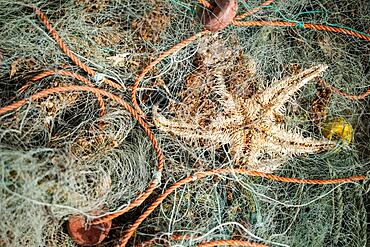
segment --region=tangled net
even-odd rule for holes
[[[199,37],[211,35],[196,22],[194,7],[205,8],[196,1],[89,1],[73,0],[62,3],[33,3],[44,11],[50,22],[71,50],[70,54],[53,41],[55,34],[41,25],[43,13],[27,5],[30,1],[12,3],[0,0],[0,32],[3,38],[0,42],[1,123],[0,127],[1,201],[0,246],[74,246],[64,227],[69,215],[82,214],[94,224],[123,214],[143,203],[148,208],[131,210],[128,216],[116,219],[112,236],[100,245],[111,246],[123,229],[128,229],[119,244],[125,245],[138,227],[136,238],[129,244],[141,246],[152,245],[210,246],[236,244],[248,246],[326,246],[365,246],[367,242],[366,187],[356,183],[343,183],[323,186],[280,182],[240,175],[227,155],[227,148],[187,142],[177,137],[158,131],[154,134],[160,145],[145,136],[151,131],[141,117],[150,116],[153,104],[159,104],[165,112],[169,100],[175,100],[199,66],[199,50],[206,45]],[[367,173],[369,142],[369,101],[367,97],[369,76],[369,7],[365,0],[360,2],[307,0],[306,1],[270,1],[260,8],[258,1],[239,1],[239,13],[253,13],[253,22],[235,20],[231,26],[219,33],[217,38],[237,54],[228,75],[236,85],[249,80],[251,92],[268,87],[266,83],[286,76],[315,64],[327,64],[329,68],[322,82],[306,86],[287,109],[287,126],[300,127],[308,135],[320,136],[325,122],[340,116],[352,124],[355,135],[351,143],[340,145],[338,149],[323,154],[291,159],[274,174],[287,178],[293,177],[319,179],[341,177]],[[317,108],[312,108],[315,97],[320,97],[320,87],[331,89],[326,101]],[[164,171],[154,165],[159,146],[167,159]],[[135,110],[124,106],[123,100],[129,101],[130,89]],[[328,25],[335,32],[317,31],[323,28],[313,23]],[[89,213],[98,209],[107,212],[101,217]],[[246,69],[254,71],[255,77],[245,76]],[[347,100],[345,93],[362,96]],[[159,185],[155,197],[146,200]],[[22,108],[14,104],[25,98]],[[3,108],[14,105],[13,110],[5,112]],[[53,71],[47,76],[38,76],[45,71]],[[87,84],[76,89],[74,84]],[[78,60],[91,66],[85,68]],[[78,75],[91,76],[82,80]],[[144,125],[144,132],[136,124]],[[213,168],[218,172],[206,173]],[[48,91],[51,87],[60,89]]]

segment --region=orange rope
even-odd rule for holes
[[[85,64],[75,55],[72,52],[67,46],[61,38],[55,29],[54,29],[44,13],[39,9],[35,7],[33,9],[45,26],[53,38],[57,43],[61,49],[75,64],[81,68],[87,73],[92,76],[95,77],[97,74],[94,70]],[[111,86],[117,89],[121,89],[124,88],[120,85],[104,77],[102,81]]]
[[[17,91],[20,93],[22,93],[28,88],[32,85],[32,82],[38,81],[46,77],[54,75],[61,75],[70,76],[75,78],[79,80],[88,86],[93,87],[94,87],[94,85],[84,77],[78,74],[65,70],[47,70],[31,78],[30,81],[23,86]]]
[[[306,29],[311,29],[315,30],[332,32],[337,33],[341,33],[350,36],[356,37],[365,40],[370,41],[370,36],[366,35],[350,30],[343,28],[317,24],[305,23],[294,22],[282,21],[236,21],[236,20],[231,23],[236,26],[252,27],[261,26],[271,26],[292,27],[300,27]]]
[[[56,30],[54,29],[44,13],[39,9],[35,7],[34,6],[34,10],[37,15],[38,15],[40,19],[44,24],[47,29],[50,33],[53,38],[57,43],[62,50],[75,64],[81,68],[91,76],[95,76],[96,72],[88,66],[81,61],[80,60],[76,55],[74,55],[60,37]]]
[[[345,28],[330,26],[318,24],[307,23],[303,23],[303,28],[308,29],[312,29],[320,31],[324,31],[336,33],[340,33],[344,34],[348,36],[356,37],[367,41],[370,41],[370,35],[367,35],[350,30]]]
[[[69,76],[75,78],[90,87],[94,87],[94,85],[88,80],[84,77],[76,73],[65,70],[47,70],[35,76],[27,83],[18,90],[19,94],[25,91],[32,83],[33,82],[38,81],[46,77],[54,75],[60,75]],[[96,94],[97,99],[100,107],[100,115],[102,116],[106,113],[106,109],[104,101],[101,95],[100,94]]]
[[[223,246],[236,246],[255,247],[268,247],[267,245],[256,243],[248,241],[238,240],[215,240],[217,241],[212,241],[204,243],[198,245],[198,247],[206,247]]]
[[[141,205],[153,192],[157,187],[160,181],[154,180],[155,181],[151,182],[145,192],[127,206],[123,209],[107,215],[100,217],[96,219],[91,222],[92,225],[97,225],[105,222],[110,221],[124,214],[132,209],[137,207]],[[157,171],[160,172],[163,170],[158,168]]]
[[[206,8],[212,8],[213,7],[208,1],[204,0],[198,0],[198,2]]]
[[[259,11],[261,8],[262,7],[270,5],[274,0],[268,0],[264,2],[257,7],[250,10],[236,17],[234,20],[240,20],[249,16]]]
[[[138,122],[143,128],[145,132],[152,144],[157,156],[158,161],[156,173],[160,174],[162,173],[164,164],[164,157],[160,148],[159,144],[147,123],[146,123],[134,109],[120,97],[101,89],[85,86],[67,86],[65,87],[59,87],[47,89],[34,94],[28,99],[24,99],[16,102],[4,107],[0,108],[0,116],[8,112],[15,110],[24,105],[30,100],[36,100],[47,96],[51,94],[65,92],[83,91],[101,95],[107,97],[112,100],[116,102],[125,108]],[[98,224],[101,222],[107,221],[116,217],[139,205],[153,192],[160,181],[158,181],[159,177],[154,179],[143,194],[138,198],[132,202],[124,209],[107,216],[99,218],[97,222],[93,222],[93,224]]]
[[[267,178],[268,179],[281,182],[293,183],[306,184],[331,184],[351,182],[356,181],[363,180],[366,178],[363,176],[355,176],[347,178],[331,179],[320,180],[293,178],[282,177],[274,175],[261,172],[243,169],[217,169],[203,172],[198,172],[193,175],[178,181],[171,186],[167,189],[145,210],[140,216],[129,228],[125,233],[124,237],[121,240],[119,246],[124,247],[140,225],[171,193],[180,187],[191,182],[213,175],[240,174],[251,176]]]
[[[30,97],[31,100],[36,100],[54,93],[73,91],[85,91],[108,97],[125,107],[143,127],[145,131],[152,143],[158,158],[157,170],[159,174],[163,171],[164,158],[159,145],[146,122],[138,115],[143,113],[136,99],[136,93],[141,81],[149,71],[166,57],[183,48],[198,38],[210,32],[208,31],[203,31],[181,42],[162,54],[145,68],[135,81],[132,91],[132,102],[139,114],[121,98],[115,95],[100,89],[84,86],[73,86],[53,88],[42,91],[35,94]],[[185,184],[208,176],[234,173],[261,177],[282,182],[313,184],[328,184],[339,183],[363,180],[364,176],[356,176],[348,178],[321,180],[315,180],[292,178],[287,178],[259,172],[241,169],[218,169],[209,171],[196,173],[195,175],[181,180],[175,183],[156,199],[126,232],[125,236],[121,239],[121,246],[125,246],[138,227],[163,200],[176,189]],[[309,24],[296,22],[272,21],[247,21],[243,22],[238,20],[246,17],[254,13],[259,10],[261,6],[266,6],[273,1],[269,0],[260,5],[260,7],[251,10],[237,17],[232,23],[237,26],[286,26],[295,27],[340,33],[370,41],[370,37],[360,33],[343,28],[316,24]],[[71,52],[47,19],[45,15],[38,9],[34,8],[35,12],[39,17],[62,50],[72,61],[90,75],[94,77],[98,75],[94,70],[82,62]],[[148,187],[144,193],[124,209],[109,215],[100,218],[93,221],[92,224],[97,224],[114,218],[141,204],[155,189],[159,182],[156,178]],[[18,108],[27,103],[28,99],[24,99],[10,105],[0,108],[0,115]],[[122,86],[105,78],[102,81],[115,88],[122,88]],[[207,8],[213,7],[206,0],[197,0]],[[227,246],[230,240],[218,240]],[[74,76],[70,73],[64,73],[64,75]]]
[[[203,31],[186,39],[182,41],[168,50],[164,52],[156,59],[149,64],[140,74],[135,81],[135,82],[132,88],[132,97],[131,95],[132,102],[135,108],[140,114],[144,115],[137,101],[136,97],[136,93],[141,81],[150,70],[156,65],[164,59],[175,52],[185,47],[190,43],[202,36],[210,32],[208,31]]]
[[[274,0],[267,0],[257,7],[247,12],[236,17],[232,23],[233,25],[238,26],[250,27],[263,26],[269,26],[292,27],[300,27],[306,29],[312,29],[321,31],[325,31],[344,34],[348,36],[356,37],[365,40],[370,41],[370,36],[365,35],[348,29],[317,24],[303,23],[296,22],[278,21],[238,21],[260,10],[264,6],[271,4]],[[142,81],[145,76],[151,69],[165,58],[175,52],[183,48],[193,41],[202,36],[211,32],[207,31],[203,31],[189,38],[184,40],[162,54],[145,68],[137,78],[132,89],[132,101],[135,108],[140,114],[144,115],[137,101],[136,97],[136,93],[141,81]],[[210,7],[211,6],[207,1],[197,0],[206,7]],[[370,92],[369,93],[361,97],[366,97]]]
[[[329,84],[323,80],[321,80],[319,81],[325,84],[325,86],[326,86],[330,88],[330,90],[334,91],[335,93],[344,97],[351,100],[361,100],[365,99],[369,94],[370,96],[370,88],[366,89],[368,90],[358,95],[354,95],[344,92],[341,90]]]

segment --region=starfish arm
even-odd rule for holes
[[[240,107],[238,103],[234,98],[228,91],[226,87],[224,79],[224,75],[220,72],[215,72],[214,76],[216,77],[215,84],[213,90],[216,94],[220,96],[218,100],[218,101],[223,107],[226,114],[238,112],[238,109],[240,109]]]
[[[243,164],[243,159],[249,155],[247,154],[248,148],[248,140],[247,135],[245,130],[241,129],[230,135],[230,154],[233,156],[237,163],[242,162]]]
[[[251,148],[246,164],[248,167],[250,169],[262,172],[271,173],[284,163],[286,162],[287,157],[285,156],[280,156],[273,153],[262,153],[260,149],[253,147],[255,148]]]
[[[194,121],[193,123],[189,123],[184,121],[170,120],[165,117],[157,111],[157,107],[153,107],[153,120],[156,127],[165,132],[169,132],[181,137],[192,140],[193,139],[202,139],[209,140],[214,142],[223,143],[228,143],[229,139],[228,134],[220,129],[214,129],[208,130],[202,127]]]
[[[264,133],[265,132],[255,131],[252,136],[247,160],[245,160],[245,164],[251,169],[270,173],[277,169],[280,166],[291,156],[317,153],[334,147],[336,143],[324,140],[316,140],[312,138],[305,138],[300,134],[287,131],[277,126],[272,127],[272,131]]]
[[[269,135],[266,139],[267,139],[267,149],[275,152],[276,153],[280,153],[284,155],[291,155],[310,154],[317,153],[333,148],[335,145],[335,143],[327,140],[318,140],[308,137],[303,137],[298,131],[294,132],[285,130],[276,125],[271,128]]]
[[[216,119],[209,124],[209,127],[212,129],[217,129],[228,132],[229,131],[231,131],[231,129],[236,129],[240,127],[238,126],[242,126],[243,118],[244,117],[240,114],[233,114],[232,116],[228,117],[224,116],[220,116],[216,117]]]
[[[293,95],[302,87],[314,78],[318,77],[321,73],[327,69],[327,65],[317,65],[285,79],[276,83],[269,87],[261,93],[256,95],[255,98],[261,105],[269,108],[274,111],[276,111],[282,107],[289,99]]]

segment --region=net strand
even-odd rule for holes
[[[261,27],[265,26],[284,27],[298,27],[304,29],[310,29],[319,31],[323,31],[335,33],[340,33],[348,36],[355,37],[368,41],[370,41],[370,35],[368,35],[341,27],[337,27],[319,24],[297,22],[281,21],[238,21],[241,19],[249,16],[255,13],[261,9],[261,7],[266,6],[274,2],[269,0],[263,3],[258,7],[238,16],[231,22],[234,26],[247,27]],[[139,105],[136,96],[137,90],[141,82],[149,71],[167,57],[176,52],[182,49],[194,41],[203,36],[212,32],[209,31],[203,31],[186,39],[177,44],[168,50],[162,53],[158,58],[153,61],[146,67],[142,71],[135,81],[134,85],[132,89],[131,96],[132,102],[136,110],[144,117],[144,114]],[[356,96],[351,95],[352,99],[358,97],[362,99],[370,94],[370,88],[369,88],[366,95]],[[210,4],[206,1],[198,0],[200,4],[204,5],[206,7]],[[332,87],[336,93],[341,90],[335,90],[333,85]]]
[[[174,46],[168,50],[159,55],[159,57],[153,61],[147,66],[145,68],[139,75],[135,81],[135,82],[132,88],[131,97],[132,102],[135,108],[140,114],[144,115],[144,114],[139,105],[137,101],[136,94],[141,82],[149,71],[153,68],[159,63],[167,57],[176,52],[187,46],[189,44],[199,38],[209,33],[209,31],[202,31],[182,41]]]
[[[267,6],[274,2],[274,0],[268,0],[264,2],[257,7],[254,8],[236,17],[235,20],[240,20],[245,18],[261,10],[262,7],[266,7]]]
[[[120,97],[101,89],[85,86],[67,86],[65,87],[57,87],[44,90],[34,94],[27,99],[23,99],[13,103],[7,106],[0,108],[0,115],[2,115],[15,110],[26,104],[30,100],[34,101],[48,96],[55,93],[72,92],[80,91],[89,92],[107,97],[111,100],[116,102],[125,108],[138,122],[143,128],[146,134],[151,142],[156,153],[157,158],[157,162],[156,173],[162,173],[164,165],[164,157],[161,149],[158,142],[155,137],[147,123],[140,116],[131,106]],[[159,182],[156,177],[149,185],[145,192],[140,196],[123,209],[116,212],[97,219],[91,224],[97,224],[108,221],[121,215],[133,208],[137,207],[149,197],[153,192],[157,186]]]
[[[186,184],[202,179],[209,176],[216,175],[238,174],[256,177],[260,177],[279,182],[306,184],[326,185],[329,184],[345,183],[363,180],[366,178],[363,176],[354,176],[346,178],[328,179],[313,179],[291,178],[283,177],[261,172],[251,170],[243,169],[216,169],[212,170],[203,172],[198,172],[193,175],[178,181],[172,185],[161,194],[140,216],[126,231],[123,237],[120,242],[119,246],[122,247],[126,246],[129,240],[143,221],[174,191],[179,188]]]
[[[36,100],[55,93],[83,91],[94,93],[98,98],[99,103],[101,108],[104,103],[101,97],[104,96],[118,103],[126,109],[140,124],[149,138],[157,155],[158,161],[157,168],[157,172],[161,173],[163,169],[164,159],[161,149],[158,143],[146,122],[140,115],[145,116],[138,103],[136,97],[136,93],[141,81],[145,78],[146,74],[154,67],[164,59],[170,55],[182,49],[200,37],[211,32],[209,31],[203,31],[182,41],[163,53],[146,67],[139,75],[135,81],[132,90],[132,100],[133,108],[121,98],[104,90],[92,87],[90,82],[85,78],[74,73],[62,71],[46,71],[31,79],[31,83],[50,75],[57,74],[74,77],[89,86],[72,86],[52,88],[44,90],[34,94],[29,99],[23,99],[4,107],[0,108],[0,115],[13,111],[24,105],[30,100]],[[281,177],[273,175],[249,170],[239,169],[218,169],[204,172],[199,172],[175,183],[159,196],[134,223],[127,230],[123,238],[121,239],[120,246],[125,246],[138,227],[165,198],[175,190],[183,185],[211,175],[240,174],[260,177],[276,181],[282,182],[306,184],[326,184],[343,183],[357,181],[365,179],[365,176],[355,176],[346,178],[319,180]],[[269,26],[288,27],[296,27],[342,34],[370,41],[370,36],[368,35],[344,28],[318,24],[297,22],[277,21],[238,21],[260,10],[262,6],[267,6],[274,1],[266,1],[258,7],[236,17],[232,23],[234,26],[253,27]],[[47,18],[38,8],[34,8],[34,10],[50,33],[63,52],[78,66],[88,74],[93,77],[97,77],[97,72],[84,63],[71,51],[60,37]],[[153,193],[159,182],[156,178],[149,185],[145,192],[122,210],[94,220],[91,224],[98,224],[115,218],[140,205]],[[114,88],[122,90],[122,86],[104,77],[102,81]],[[350,96],[356,99],[362,99],[370,94],[370,89],[359,96]],[[197,0],[203,5],[208,8],[212,7],[207,1]],[[346,94],[333,88],[338,94],[344,95]],[[26,85],[20,89],[23,91],[30,85]],[[220,241],[236,241],[234,240],[217,240]],[[228,242],[221,242],[226,246]]]
[[[94,77],[97,75],[97,72],[95,71],[90,67],[84,63],[71,51],[57,32],[52,26],[45,14],[38,8],[34,7],[34,11],[43,23],[49,32],[52,37],[56,42],[64,53],[78,66],[91,76]],[[112,86],[113,88],[120,89],[124,89],[121,85],[114,82],[104,77],[102,81],[108,85]]]
[[[67,70],[47,70],[31,78],[29,82],[28,82],[17,91],[20,93],[22,93],[28,88],[32,85],[32,83],[40,80],[46,77],[52,76],[55,75],[60,75],[72,77],[80,81],[86,85],[90,87],[94,87],[94,85],[87,79],[81,75],[78,74]],[[106,109],[104,101],[101,95],[100,94],[96,94],[100,109],[100,115],[102,116],[106,114]]]

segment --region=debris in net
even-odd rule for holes
[[[82,246],[89,246],[96,245],[102,242],[106,237],[109,233],[112,223],[111,221],[107,221],[96,225],[88,225],[84,216],[78,215],[74,215],[69,218],[67,226],[69,235],[70,235],[74,242]],[[94,214],[98,216],[101,212],[95,210]]]
[[[327,138],[331,140],[334,139],[339,139],[343,141],[345,143],[349,145],[353,138],[353,130],[351,125],[347,120],[342,117],[337,117],[328,122],[324,125],[323,131],[323,135]]]
[[[317,79],[316,88],[316,95],[314,99],[312,100],[311,104],[311,108],[309,113],[311,118],[315,123],[316,125],[321,126],[324,121],[326,120],[327,116],[328,107],[330,103],[332,97],[332,93],[330,88],[329,88],[323,83],[322,79]]]
[[[112,212],[141,193],[152,176],[150,166],[153,155],[145,136],[116,104],[107,103],[107,115],[98,119],[96,100],[93,96],[80,93],[64,93],[33,102],[7,116],[0,116],[0,163],[2,180],[0,184],[0,207],[2,211],[0,222],[0,246],[77,246],[63,228],[67,216],[80,212],[84,214],[106,205]],[[159,241],[172,233],[187,234],[190,238],[169,240],[168,246],[194,246],[201,241],[242,238],[251,233],[263,239],[268,239],[291,246],[366,246],[366,204],[363,200],[365,190],[350,183],[339,187],[313,186],[305,187],[279,183],[239,176],[218,176],[177,190],[147,220],[136,236],[136,242],[154,237]],[[217,70],[224,71],[226,87],[240,98],[248,98],[257,90],[268,88],[268,83],[310,67],[314,64],[326,64],[330,67],[324,77],[325,81],[353,94],[367,86],[369,43],[327,32],[306,31],[295,28],[262,27],[258,28],[228,28],[227,32],[219,32],[220,39],[232,44],[232,52],[215,51],[220,58],[226,56],[227,63],[216,63],[205,56],[201,68],[192,61],[196,50],[205,45],[205,40],[190,45],[157,65],[151,72],[154,77],[143,81],[143,88],[153,86],[155,77],[161,78],[169,89],[167,95],[185,94],[187,85],[201,84],[205,75]],[[148,61],[199,29],[193,17],[180,4],[191,7],[197,1],[142,1],[72,0],[40,5],[72,50],[109,75],[117,74],[127,86]],[[35,74],[49,68],[65,68],[76,72],[80,71],[50,38],[42,24],[38,25],[32,10],[14,6],[16,2],[0,0],[0,31],[3,38],[0,43],[4,58],[0,68],[1,105],[5,105],[20,87]],[[368,160],[368,101],[348,101],[334,94],[323,109],[328,116],[344,116],[356,131],[356,137],[348,148],[348,152],[334,152],[291,159],[277,173],[284,176],[317,177],[353,173],[365,173]],[[175,136],[156,131],[167,160],[160,189],[192,172],[233,165],[225,154],[230,146],[210,145],[205,147],[186,143]],[[353,9],[344,1],[289,0],[277,2],[256,18],[281,20],[279,12],[303,22],[323,23],[323,14],[315,11],[321,5],[329,21],[366,30],[369,25],[367,0],[357,1]],[[308,85],[290,100],[300,102],[294,111],[287,105],[286,125],[302,127],[306,136],[312,133],[318,138],[323,137],[318,133],[311,132],[311,119],[307,118],[316,91],[314,85]],[[35,83],[18,98],[26,97],[42,89],[56,86],[80,84],[76,80],[63,76],[54,76]],[[242,13],[260,2],[248,2],[239,5]],[[292,72],[286,71],[286,64],[299,64],[299,70]],[[111,60],[106,57],[129,53],[126,59]],[[38,151],[45,148],[55,150],[53,154],[47,155]],[[165,8],[158,13],[152,13],[161,2]],[[169,23],[159,28],[153,28],[165,21],[169,13]],[[143,110],[150,112],[152,102],[148,101]],[[169,106],[162,114],[172,117]],[[14,75],[9,79],[11,66],[14,62]],[[99,127],[102,120],[106,125],[104,129]],[[137,29],[132,27],[135,20],[138,24]],[[124,228],[129,222],[119,222]],[[233,36],[239,46],[233,45]],[[32,61],[15,61],[19,58]],[[225,196],[232,192],[230,199]],[[226,225],[222,222],[235,222]],[[332,220],[326,220],[329,214]]]
[[[228,26],[232,21],[236,15],[238,7],[238,5],[237,0],[216,0],[211,10],[204,8],[202,9],[200,14],[200,18],[203,24],[207,30],[214,32],[218,31]]]
[[[246,98],[240,97],[228,87],[225,81],[226,73],[222,69],[222,65],[228,62],[219,54],[231,56],[232,51],[224,48],[224,52],[220,52],[223,48],[215,41],[212,45],[212,49],[207,49],[203,56],[207,62],[202,66],[212,65],[201,80],[193,80],[193,84],[189,85],[183,94],[182,103],[170,103],[170,112],[174,114],[174,118],[168,118],[158,113],[156,106],[153,111],[154,122],[160,130],[174,134],[192,142],[196,140],[205,140],[215,145],[230,145],[230,154],[235,159],[235,164],[245,166],[251,169],[266,172],[272,172],[286,161],[288,157],[301,155],[318,153],[333,148],[334,143],[326,140],[318,140],[308,137],[303,137],[301,129],[289,130],[282,122],[287,118],[285,105],[303,86],[326,70],[327,66],[319,65],[290,76],[280,81],[275,82],[269,87],[255,93],[250,97]],[[244,87],[242,82],[238,87]],[[215,51],[213,55],[210,51]],[[244,88],[249,87],[245,84]]]

